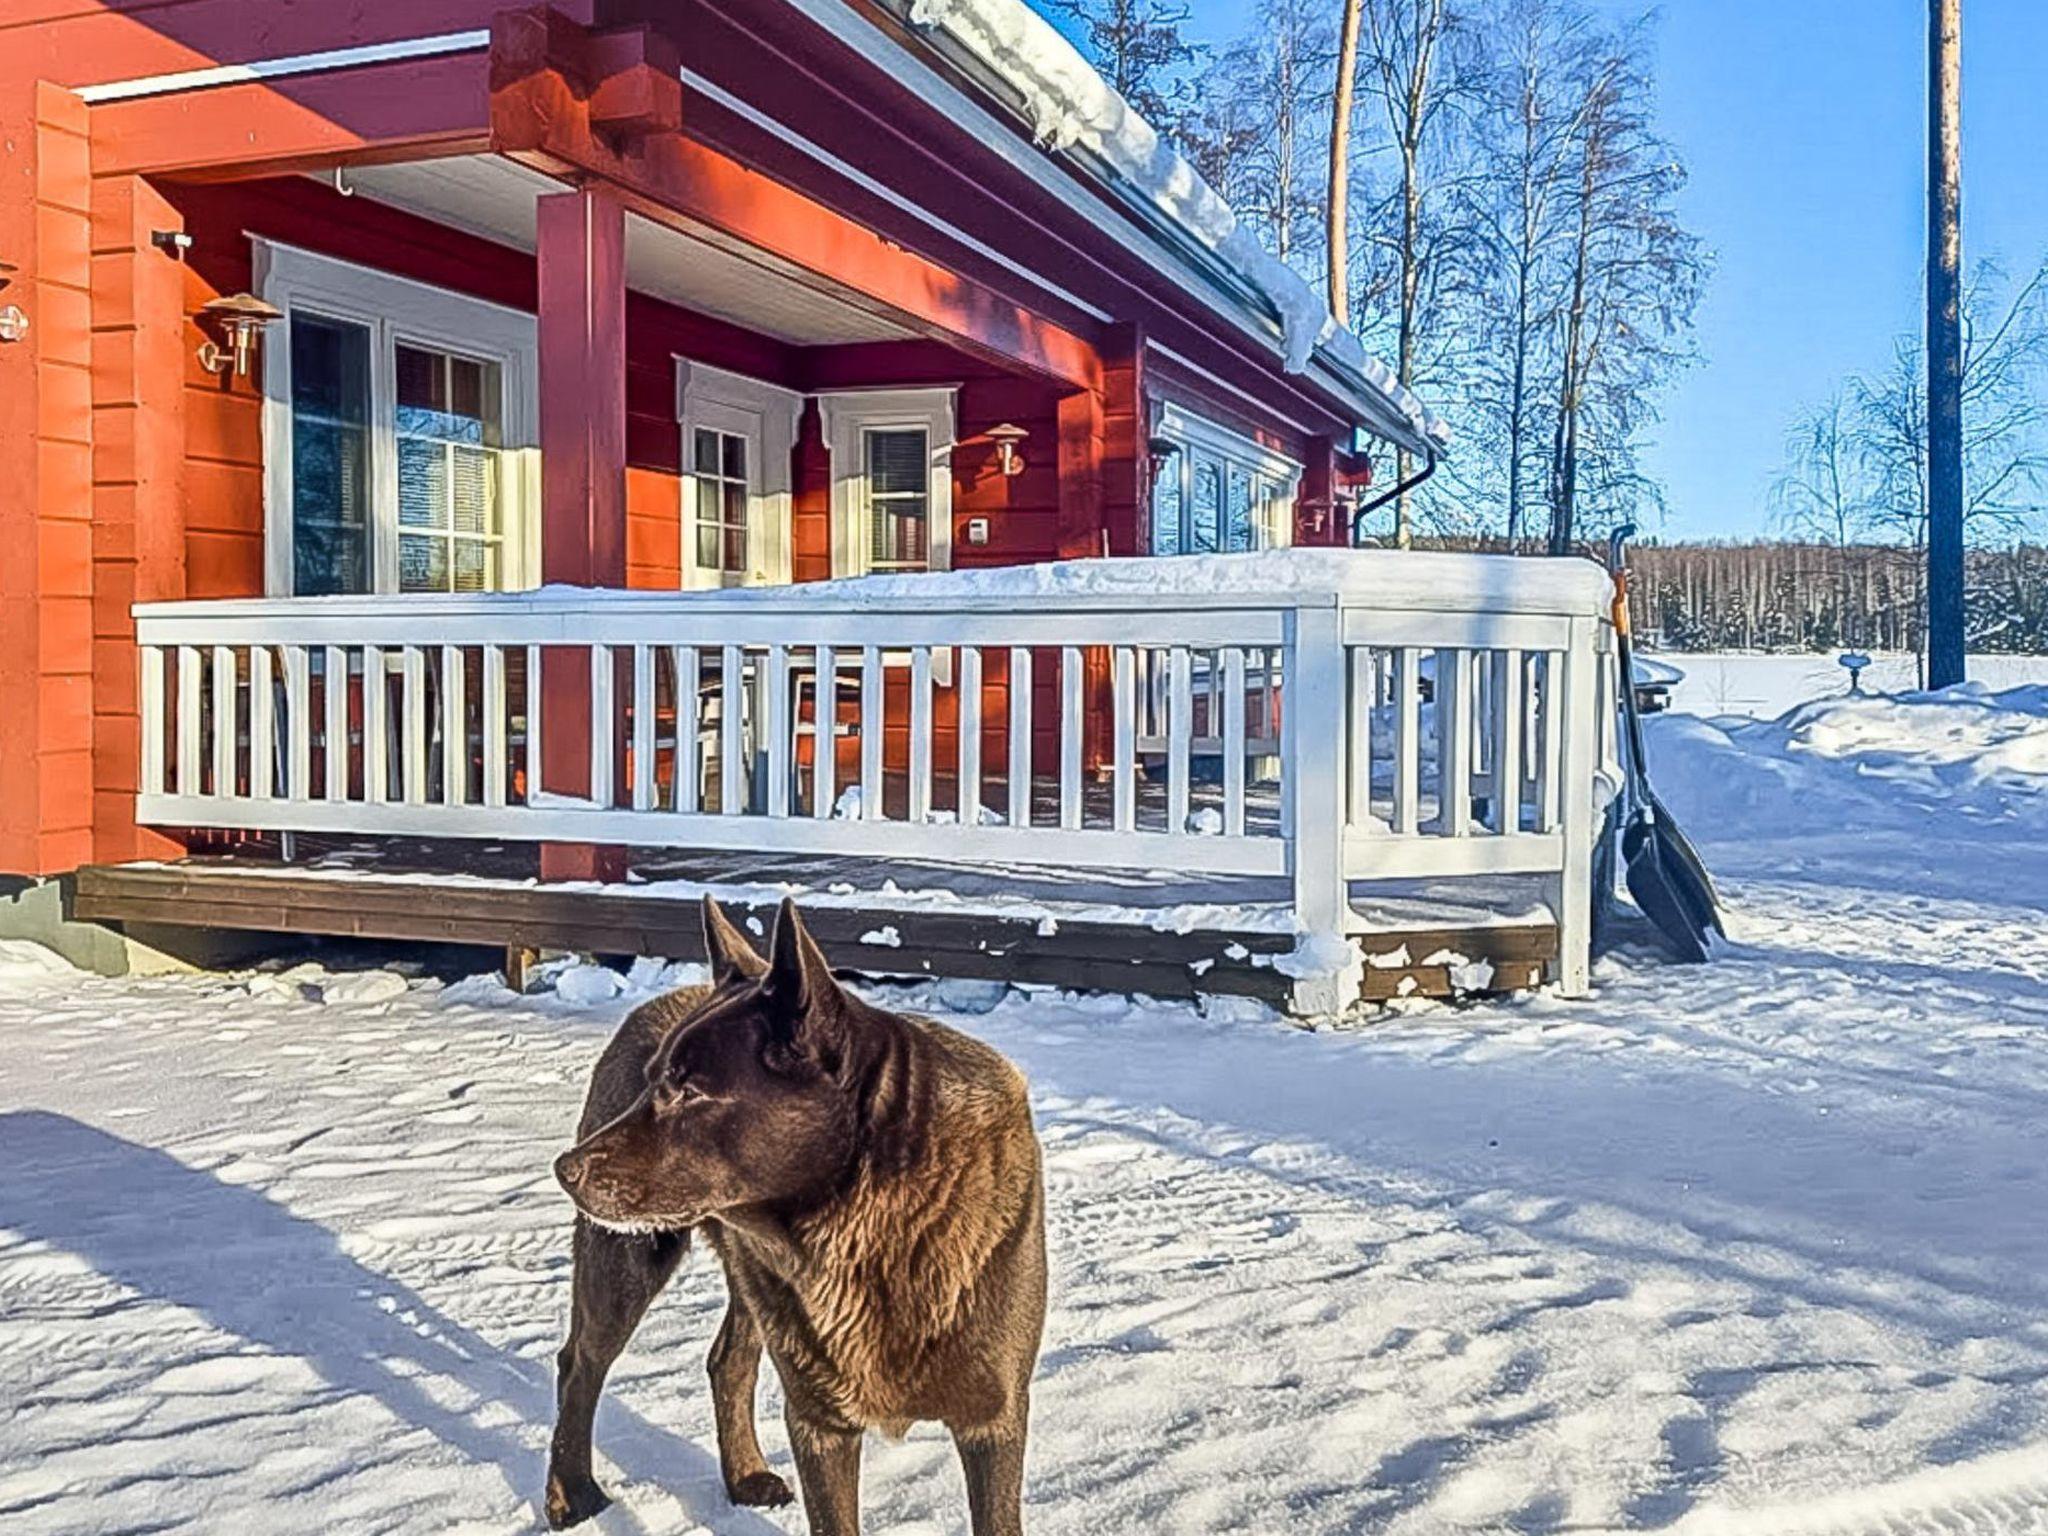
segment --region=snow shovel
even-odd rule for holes
[[[1625,525],[1611,535],[1608,566],[1614,583],[1613,622],[1617,633],[1621,703],[1625,727],[1626,801],[1620,844],[1627,888],[1634,901],[1683,963],[1699,963],[1710,957],[1712,940],[1724,934],[1713,884],[1699,856],[1650,785],[1635,689],[1624,546],[1634,527]]]

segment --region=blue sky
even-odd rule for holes
[[[1885,363],[1894,335],[1919,326],[1923,225],[1926,0],[1669,0],[1657,10],[1662,123],[1692,170],[1683,213],[1715,254],[1715,271],[1698,315],[1699,364],[1665,395],[1651,463],[1666,482],[1671,508],[1666,537],[1736,537],[1769,530],[1764,494],[1782,459],[1784,429],[1803,405],[1822,399],[1844,374]],[[2048,248],[2048,0],[1964,0],[1965,260],[1995,255],[2013,272],[2033,267]],[[1245,0],[1192,0],[1198,35],[1226,37],[1242,23]],[[1617,14],[1640,14],[1645,6],[1615,3]]]

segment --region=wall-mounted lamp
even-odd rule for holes
[[[1167,463],[1179,450],[1178,441],[1160,434],[1148,438],[1147,447],[1152,475],[1155,480],[1163,473]]]
[[[210,339],[201,343],[198,355],[201,366],[215,374],[223,374],[231,367],[237,376],[247,376],[256,337],[264,327],[283,317],[283,311],[245,292],[210,301],[201,307],[199,315],[202,322],[210,320],[220,330],[227,344],[225,350]]]
[[[155,248],[177,260],[182,260],[193,245],[193,237],[185,231],[165,229],[151,231],[151,243]]]
[[[987,430],[986,437],[996,444],[1000,472],[1008,478],[1022,473],[1026,465],[1016,446],[1029,436],[1028,430],[1012,423],[1003,423]]]
[[[20,342],[28,335],[29,321],[25,312],[17,305],[9,304],[0,308],[0,343]],[[0,259],[0,289],[5,289],[13,280],[13,274],[19,269],[13,264]]]

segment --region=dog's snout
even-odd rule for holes
[[[554,1174],[561,1187],[573,1197],[580,1193],[590,1170],[591,1160],[589,1152],[581,1147],[575,1147],[561,1154],[554,1162]]]

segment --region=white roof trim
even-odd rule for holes
[[[81,87],[75,92],[88,105],[324,71],[399,59],[427,57],[488,47],[491,38],[487,28],[357,46],[251,62],[202,68]]]

